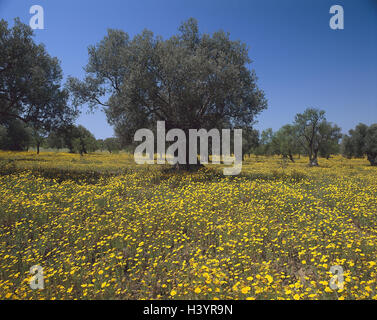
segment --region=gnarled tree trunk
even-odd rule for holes
[[[309,153],[309,166],[316,166],[320,165],[318,163],[318,150],[314,150]]]

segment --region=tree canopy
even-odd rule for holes
[[[349,135],[345,135],[343,139],[343,154],[349,158],[354,157],[360,158],[366,155],[368,159],[372,166],[377,166],[377,124],[373,124],[368,127],[367,125],[360,123],[353,129],[349,130]]]
[[[75,105],[86,104],[93,108],[102,106],[106,112],[109,123],[114,125],[116,134],[124,145],[130,143],[136,130],[143,128],[155,128],[157,120],[165,121],[166,129],[179,128],[183,130],[205,128],[251,128],[257,114],[268,106],[262,90],[257,87],[255,73],[247,67],[251,63],[246,45],[238,41],[232,41],[227,33],[220,31],[211,34],[200,34],[196,20],[191,18],[180,26],[179,33],[166,40],[154,35],[151,31],[145,30],[131,39],[128,34],[120,30],[109,30],[106,36],[97,44],[88,48],[89,61],[85,69],[86,75],[83,81],[73,78],[68,80],[70,90],[74,93]]]
[[[314,166],[318,166],[318,154],[322,148],[322,150],[327,149],[334,144],[338,144],[341,137],[341,129],[336,125],[334,125],[326,121],[325,115],[325,111],[312,108],[308,108],[301,114],[296,115],[294,124],[297,131],[298,139],[299,142],[306,151],[309,157],[309,165]]]
[[[110,153],[117,152],[122,149],[118,138],[112,137],[110,138],[106,138],[104,141],[104,146],[109,152]]]
[[[297,129],[292,125],[289,124],[285,125],[275,133],[272,139],[272,143],[274,147],[274,151],[284,157],[288,157],[293,163],[294,161],[293,155],[301,152],[301,148],[298,140]]]
[[[43,128],[49,130],[60,125],[69,123],[74,119],[77,114],[77,110],[73,107],[68,106],[68,90],[61,88],[62,72],[58,59],[52,57],[46,52],[45,47],[41,44],[37,45],[32,39],[33,31],[28,25],[24,24],[17,18],[12,28],[8,28],[8,23],[4,20],[0,20],[0,123],[4,123],[12,120],[17,119],[34,126],[38,129]]]
[[[72,140],[71,143],[74,152],[79,153],[80,153],[80,155],[86,154],[89,152],[93,152],[97,150],[97,142],[94,136],[89,130],[84,127],[80,125],[76,127],[74,127]]]

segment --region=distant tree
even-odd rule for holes
[[[274,152],[273,143],[272,145],[274,134],[272,128],[269,128],[262,131],[258,146],[254,151],[256,155],[272,155]]]
[[[354,130],[350,130],[348,135],[344,136],[343,141],[343,154],[349,158],[352,157],[356,157],[360,158],[366,155],[368,160],[372,166],[377,166],[377,124],[373,124],[369,126],[359,123]]]
[[[61,127],[56,131],[57,135],[61,136],[63,139],[65,148],[68,148],[70,153],[74,153],[76,151],[73,142],[75,139],[79,137],[79,133],[76,126],[71,124],[69,125],[63,126]]]
[[[259,143],[259,134],[258,130],[250,128],[249,129],[248,127],[243,129],[243,134],[242,139],[243,137],[242,152],[242,159],[244,160],[245,155],[250,153],[258,147]]]
[[[341,151],[343,155],[349,159],[351,159],[353,155],[353,148],[351,138],[347,135],[343,135],[341,146]]]
[[[110,153],[117,152],[121,149],[121,147],[120,143],[118,139],[114,137],[110,138],[108,138],[104,140],[104,143],[105,147]]]
[[[365,153],[365,139],[367,134],[368,126],[362,123],[360,123],[354,128],[356,129],[351,129],[349,132],[351,139],[350,143],[352,147],[352,156],[357,157],[355,158],[360,158],[364,157]]]
[[[97,139],[97,144],[98,150],[102,151],[101,152],[105,150],[105,146],[104,141],[103,139]]]
[[[284,126],[275,133],[272,139],[272,143],[275,153],[279,154],[286,158],[287,156],[293,163],[294,161],[293,155],[301,152],[301,148],[296,129],[293,125],[288,125]]]
[[[68,148],[70,153],[80,153],[81,155],[98,150],[98,146],[97,141],[92,133],[87,129],[81,125],[77,126],[71,125],[66,125],[68,126],[61,127],[55,131],[51,132],[47,138],[47,145],[51,148]]]
[[[47,133],[46,131],[42,129],[38,129],[34,127],[30,127],[31,134],[32,138],[32,142],[33,146],[35,146],[37,150],[37,154],[41,153],[40,152],[40,146],[46,141]]]
[[[340,146],[339,141],[342,137],[341,130],[337,125],[333,125],[327,122],[323,122],[325,123],[321,124],[319,132],[321,136],[321,142],[319,148],[319,155],[324,158],[329,159],[331,155],[339,154],[340,150]]]
[[[97,142],[93,134],[83,126],[79,125],[79,126],[75,128],[72,141],[71,143],[74,152],[80,153],[80,155],[86,154],[89,152],[93,152],[98,149],[97,148]]]
[[[367,132],[365,138],[365,142],[364,151],[366,155],[372,166],[377,166],[377,124],[372,124],[367,130]]]
[[[251,127],[257,115],[268,106],[263,92],[257,86],[255,73],[249,69],[250,60],[246,45],[238,41],[231,41],[228,34],[222,31],[215,32],[211,35],[199,33],[197,21],[191,18],[180,26],[179,33],[166,40],[154,36],[152,32],[145,30],[131,40],[128,34],[119,30],[108,30],[108,34],[96,45],[89,47],[89,62],[85,69],[86,75],[84,81],[69,77],[68,83],[76,105],[87,104],[93,108],[101,106],[105,109],[109,123],[114,125],[116,134],[123,142],[131,143],[136,130],[143,128],[154,129],[158,120],[165,121],[166,129],[181,128],[188,136],[188,130],[202,128],[206,129],[219,128]],[[107,97],[107,101],[102,100]]]
[[[77,114],[77,110],[73,107],[69,107],[67,103],[69,98],[67,90],[61,88],[62,72],[58,60],[49,56],[42,44],[37,45],[32,39],[33,31],[28,25],[24,24],[17,18],[13,27],[8,29],[8,23],[4,20],[0,20],[0,123],[5,123],[17,119],[34,126],[41,127],[47,130],[71,122]]]
[[[325,148],[334,143],[338,143],[341,137],[340,128],[326,121],[325,115],[325,111],[312,108],[308,108],[301,114],[296,115],[294,124],[298,135],[298,140],[309,156],[309,166],[318,166],[318,155],[320,150]]]
[[[2,149],[16,151],[27,151],[32,142],[32,134],[31,129],[26,126],[23,122],[18,119],[13,120],[9,121],[2,127]]]
[[[329,159],[330,159],[331,155],[335,155],[340,153],[341,148],[340,143],[335,140],[331,140],[333,141],[330,141],[321,146],[319,150],[319,155],[324,158]],[[339,142],[339,139],[338,140]]]
[[[65,147],[65,141],[63,136],[57,131],[53,131],[51,132],[50,132],[46,140],[46,143],[47,147],[54,149],[61,149]]]

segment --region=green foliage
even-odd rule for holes
[[[113,138],[108,138],[104,140],[104,145],[106,149],[107,150],[111,153],[116,153],[120,151],[121,147],[119,140],[118,138],[112,137]]]
[[[296,129],[293,125],[288,125],[284,126],[275,133],[272,139],[273,148],[276,154],[279,154],[286,158],[289,157],[292,162],[294,162],[293,155],[301,152],[301,149]]]
[[[258,147],[259,143],[259,132],[256,130],[248,127],[243,129],[242,134],[242,147],[243,159],[246,154],[249,154]]]
[[[360,123],[353,129],[349,130],[349,136],[345,136],[344,138],[343,145],[343,153],[345,156],[352,157],[360,158],[364,157],[365,153],[364,147],[366,134],[367,134],[368,126],[362,123]]]
[[[4,126],[0,126],[0,149],[6,150],[19,151],[23,151],[28,149],[31,145],[33,141],[32,129],[26,126],[21,120],[16,119],[8,121]]]
[[[99,151],[100,150],[101,152],[105,150],[105,146],[104,141],[103,139],[97,139],[97,143],[96,141],[97,145]]]
[[[353,157],[360,158],[364,157],[366,155],[372,166],[377,166],[377,124],[373,124],[369,127],[366,125],[361,123],[356,126],[354,130],[349,130],[349,136],[347,135],[343,136],[342,149],[343,155],[349,158]]]
[[[46,140],[46,143],[47,147],[54,149],[61,149],[65,147],[65,143],[63,135],[59,134],[59,132],[57,131],[51,131]]]
[[[89,152],[94,152],[97,148],[97,143],[95,138],[91,132],[82,126],[80,125],[77,127],[75,127],[73,138],[71,143],[73,148],[74,153],[80,153],[81,155],[85,154]]]
[[[82,155],[87,153],[96,151],[99,147],[97,141],[92,133],[84,127],[80,125],[78,126],[71,125],[62,127],[57,130],[50,133],[47,139],[47,146],[51,148],[55,148],[59,149],[64,148],[68,148],[71,153],[79,153]]]
[[[145,30],[131,40],[126,32],[119,30],[109,30],[107,35],[97,45],[89,47],[89,61],[86,67],[86,78],[82,81],[70,77],[67,83],[74,96],[74,104],[79,105],[87,103],[93,108],[99,105],[105,108],[108,120],[115,128],[116,135],[120,138],[123,145],[131,144],[136,129],[145,128],[154,128],[157,120],[166,121],[166,129],[179,128],[186,130],[193,128],[200,128],[251,127],[256,115],[268,106],[263,93],[257,86],[255,73],[246,66],[251,62],[246,45],[238,41],[232,41],[227,33],[221,31],[215,32],[211,35],[199,33],[196,19],[190,19],[180,26],[179,33],[166,40],[154,36],[152,32]],[[103,101],[104,96],[109,96],[108,101]]]
[[[61,89],[62,71],[57,58],[53,58],[46,52],[45,47],[41,44],[37,45],[32,39],[33,31],[28,25],[24,24],[17,18],[13,27],[8,29],[8,23],[4,20],[0,20],[0,122],[3,124],[11,120],[18,119],[37,127],[42,127],[49,130],[53,127],[57,127],[63,124],[70,123],[77,114],[77,110],[67,106],[68,94],[67,90]]]
[[[365,152],[372,166],[377,166],[377,124],[372,124],[367,130],[365,138],[364,152]]]
[[[342,152],[343,156],[348,157],[346,158],[351,159],[354,153],[353,154],[353,150],[352,139],[347,135],[343,135],[341,147]]]
[[[341,128],[326,121],[325,115],[325,111],[312,108],[308,108],[301,114],[296,114],[294,125],[297,131],[298,140],[309,156],[309,165],[314,166],[318,166],[318,154],[321,150],[327,157],[333,152],[341,137]]]
[[[267,129],[262,131],[261,136],[259,140],[258,146],[256,147],[254,151],[256,155],[271,155],[274,153],[272,144],[273,138],[273,130],[270,128]]]
[[[339,141],[342,137],[341,130],[337,125],[333,125],[325,121],[320,124],[319,129],[320,140],[319,149],[319,155],[328,159],[329,159],[331,155],[339,153],[340,149]]]

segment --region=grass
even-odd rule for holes
[[[83,157],[65,153],[44,152],[40,154],[0,152],[0,299],[7,299],[320,299],[377,299],[376,271],[377,235],[377,171],[364,159],[347,160],[339,156],[329,160],[320,159],[320,168],[308,168],[307,159],[302,158],[293,163],[284,162],[278,157],[246,157],[241,176],[224,177],[216,166],[209,166],[194,173],[176,173],[164,170],[159,166],[141,166],[135,164],[130,154],[91,154]],[[29,269],[34,265],[40,265],[44,268],[45,286],[44,290],[31,290]],[[330,269],[335,264],[344,268],[344,289],[333,290],[329,287]]]

